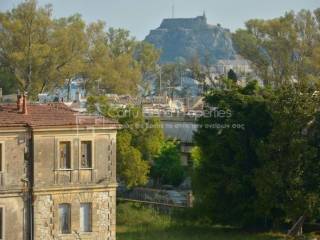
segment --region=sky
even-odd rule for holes
[[[216,24],[220,23],[223,27],[228,28],[234,31],[239,28],[244,27],[244,23],[249,19],[256,18],[268,19],[280,16],[286,12],[291,10],[298,11],[302,9],[307,9],[312,10],[320,7],[320,0],[37,0],[41,6],[50,3],[53,5],[55,17],[65,17],[79,12],[87,22],[92,22],[97,20],[101,20],[105,21],[108,27],[124,28],[130,30],[131,34],[140,40],[143,40],[150,30],[159,27],[162,19],[172,17],[172,11],[175,17],[179,18],[184,17],[193,17],[201,15],[205,11],[209,24]],[[24,0],[0,0],[0,11],[9,10]]]

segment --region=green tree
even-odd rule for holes
[[[136,42],[135,38],[131,37],[129,31],[124,29],[118,28],[119,29],[113,28],[109,28],[108,32],[106,34],[106,42],[110,49],[110,53],[111,57],[115,58],[125,54],[132,55],[134,52],[137,43]]]
[[[85,71],[85,63],[84,61],[86,52],[88,48],[88,43],[86,33],[86,23],[82,20],[80,15],[74,15],[67,18],[62,18],[54,21],[53,33],[52,36],[48,36],[51,50],[49,58],[53,65],[49,65],[43,73],[48,77],[43,76],[42,84],[40,92],[42,92],[51,85],[51,89],[53,87],[62,86],[66,84],[68,88],[67,100],[70,100],[71,81],[81,73]]]
[[[153,45],[146,42],[139,42],[136,47],[134,55],[140,66],[141,70],[142,77],[142,81],[140,85],[142,89],[143,95],[150,95],[151,91],[152,80],[153,80],[157,72],[157,62],[159,61],[160,57],[160,51],[156,49]]]
[[[137,44],[136,40],[130,36],[127,30],[110,28],[108,32],[105,32],[105,24],[100,21],[87,25],[79,14],[64,18],[54,19],[51,5],[43,7],[38,6],[36,0],[26,0],[10,11],[0,13],[1,30],[0,35],[0,67],[15,77],[12,78],[2,78],[12,81],[23,91],[27,91],[32,98],[36,98],[39,93],[50,91],[58,87],[67,86],[69,94],[71,81],[78,77],[84,79],[84,87],[91,93],[97,90],[122,94],[135,94],[142,77],[142,68],[139,61],[135,59],[134,54]],[[150,65],[153,60],[153,56],[146,46],[145,50],[150,53]]]
[[[310,132],[310,126],[314,125],[318,128],[315,114],[319,101],[318,97],[314,96],[313,92],[304,91],[291,86],[286,86],[276,91],[275,98],[270,104],[274,125],[271,133],[265,141],[256,149],[261,163],[261,167],[255,171],[255,184],[258,195],[257,201],[258,211],[265,216],[265,220],[274,226],[278,226],[284,223],[292,223],[302,215],[306,213],[311,220],[318,216],[319,212],[319,187],[317,183],[320,179],[319,171],[320,167],[318,151],[319,151],[319,141],[315,140],[312,145],[309,139]]]
[[[197,146],[196,146],[192,148],[191,153],[192,167],[195,169],[197,169],[200,165],[202,157],[201,148]]]
[[[140,109],[134,108],[128,108],[118,116],[122,116],[118,120],[124,126],[125,130],[123,130],[127,135],[129,134],[131,138],[130,145],[130,149],[135,152],[135,155],[130,156],[130,154],[126,155],[129,162],[131,158],[135,157],[137,159],[132,159],[131,165],[124,165],[124,168],[120,168],[119,175],[122,176],[124,175],[127,176],[129,171],[133,180],[127,177],[124,179],[127,179],[126,182],[132,181],[136,184],[129,184],[132,186],[143,185],[147,183],[145,179],[148,179],[150,165],[155,156],[160,152],[160,148],[163,142],[164,136],[162,128],[159,127],[161,123],[159,119],[152,119],[146,122]],[[144,166],[140,167],[141,163],[147,164],[148,168]],[[141,171],[135,172],[131,172],[131,171],[136,169]],[[122,143],[119,141],[119,148],[121,148]],[[128,145],[123,147],[126,149],[129,149]],[[138,157],[145,160],[138,161]],[[120,164],[121,164],[122,159],[119,158]],[[125,167],[130,167],[129,169]]]
[[[92,44],[91,36],[87,33],[89,27],[85,23],[78,14],[66,18],[52,19],[52,9],[50,5],[43,7],[38,6],[36,0],[27,0],[20,4],[15,8],[10,11],[0,13],[0,21],[2,29],[0,32],[0,65],[15,77],[10,80],[14,80],[19,87],[21,91],[27,91],[32,98],[37,98],[37,94],[65,85],[70,86],[71,80],[81,75],[84,75],[88,69],[97,69],[95,66],[96,62],[89,58],[89,49],[91,53],[96,46]],[[90,67],[88,67],[88,58],[90,61]]]
[[[152,118],[148,120],[147,120],[144,128],[140,135],[136,136],[137,140],[136,145],[140,150],[143,155],[144,159],[151,161],[152,161],[153,157],[159,154],[160,152],[161,147],[164,141],[164,133],[163,131],[161,122],[159,118]]]
[[[198,147],[193,154],[195,159],[194,174],[194,191],[198,204],[213,221],[245,227],[278,227],[284,224],[293,223],[300,216],[306,213],[310,221],[316,220],[319,213],[319,187],[317,183],[320,179],[319,146],[319,115],[318,111],[319,99],[317,92],[299,85],[286,85],[271,91],[270,89],[259,89],[253,82],[245,87],[236,87],[226,90],[214,90],[206,97],[207,111],[211,109],[217,109],[226,111],[231,110],[231,116],[221,118],[216,114],[212,114],[199,120],[200,127],[196,134],[195,139]],[[244,126],[240,128],[234,128],[232,124]],[[216,123],[214,128],[206,127]]]
[[[85,24],[78,15],[67,18],[52,20],[52,9],[50,5],[43,7],[38,7],[36,0],[29,0],[22,3],[9,12],[4,13],[0,13],[0,19],[2,30],[0,33],[0,63],[13,74],[21,90],[29,92],[32,97],[36,97],[37,94],[63,84],[65,79],[70,79],[76,75],[81,67],[82,55],[85,49],[85,36],[84,32]]]
[[[129,94],[133,95],[137,94],[138,86],[141,81],[141,70],[138,62],[134,58],[134,52],[136,45],[135,39],[131,37],[129,31],[122,29],[118,29],[110,28],[105,35],[105,46],[107,49],[107,55],[102,58],[105,59],[105,63],[101,69],[102,71],[99,81],[100,88],[104,90],[104,92],[120,94]]]
[[[39,88],[41,81],[38,77],[45,68],[50,55],[50,45],[48,35],[53,26],[53,22],[51,20],[52,11],[50,6],[38,8],[35,0],[30,0],[18,5],[17,8],[10,12],[0,13],[0,21],[2,30],[0,32],[0,59],[1,65],[10,71],[14,76],[19,85],[21,90],[30,92],[33,89]]]
[[[312,62],[313,50],[319,46],[319,19],[317,16],[318,11],[312,12],[304,10],[296,14],[291,11],[284,16],[270,20],[261,20],[255,19],[247,21],[245,30],[238,30],[233,36],[234,43],[239,53],[247,59],[251,61],[253,67],[258,75],[266,84],[270,84],[276,87],[286,83],[297,81],[299,84],[305,81],[315,80],[310,77],[316,73],[312,68]]]
[[[259,143],[263,142],[271,130],[272,122],[271,116],[268,110],[267,99],[263,96],[269,94],[260,88],[253,82],[244,88],[234,85],[228,90],[218,89],[214,90],[205,98],[206,106],[205,110],[208,114],[198,120],[199,127],[195,135],[195,142],[198,147],[197,154],[201,159],[197,161],[194,169],[193,180],[193,189],[197,203],[206,215],[212,219],[216,223],[240,226],[245,226],[263,223],[263,218],[256,214],[255,203],[257,196],[253,179],[254,179],[256,169],[260,167],[260,163],[256,152],[256,148]]]
[[[8,71],[0,68],[0,87],[2,88],[3,92],[3,94],[11,94],[16,93],[18,88],[17,83],[15,79],[15,76]]]
[[[109,93],[124,94],[129,94],[133,95],[137,94],[137,87],[141,79],[141,73],[139,67],[137,63],[133,61],[132,56],[127,54],[124,54],[110,60],[106,66],[105,70],[105,74],[102,79],[100,86],[105,89],[105,91]]]
[[[185,174],[184,170],[181,164],[181,157],[179,148],[179,144],[173,141],[166,141],[162,146],[159,155],[154,159],[154,163],[151,170],[152,177],[156,180],[157,184],[167,184],[177,186],[183,181]]]
[[[102,94],[100,87],[100,82],[106,81],[105,78],[107,76],[106,72],[108,71],[107,67],[110,62],[109,51],[110,51],[107,45],[105,40],[106,36],[105,30],[105,22],[100,21],[90,24],[86,29],[86,34],[88,43],[87,48],[85,55],[84,66],[84,70],[81,75],[84,81],[84,87],[89,94],[98,95]]]
[[[142,155],[139,150],[132,146],[132,135],[128,131],[124,130],[119,133],[117,137],[117,171],[118,175],[122,181],[126,184],[126,186],[130,188],[136,186],[145,185],[148,181],[148,177],[150,166],[148,162],[142,159]]]

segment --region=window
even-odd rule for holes
[[[82,141],[81,144],[81,168],[92,168],[92,142],[90,141]]]
[[[64,203],[59,205],[59,214],[60,228],[60,232],[63,234],[70,234],[71,232],[71,208],[70,204]]]
[[[4,208],[2,207],[0,207],[0,240],[4,239]]]
[[[80,206],[80,226],[81,232],[91,232],[92,230],[92,204],[90,203],[81,203]]]
[[[4,152],[3,145],[4,144],[0,143],[0,172],[4,171],[3,170],[3,160]]]
[[[71,169],[71,143],[69,142],[60,142],[59,147],[60,161],[59,165],[60,169]]]

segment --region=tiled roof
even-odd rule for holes
[[[111,127],[109,126],[119,127],[117,122],[103,117],[97,116],[79,114],[79,113],[72,110],[62,103],[51,103],[49,104],[28,104],[27,108],[28,110],[27,114],[20,113],[17,108],[17,104],[0,104],[0,127],[17,127],[15,126],[23,127],[27,126],[35,128],[38,127],[57,127],[88,126]]]

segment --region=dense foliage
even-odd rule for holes
[[[152,46],[146,43],[136,41],[126,30],[111,28],[105,32],[106,24],[100,21],[89,24],[86,24],[79,14],[64,18],[54,19],[51,5],[39,7],[36,0],[26,0],[15,8],[6,12],[0,12],[0,72],[1,82],[5,92],[12,91],[12,86],[18,86],[21,91],[27,91],[31,97],[36,98],[37,94],[50,91],[66,84],[70,87],[71,81],[76,78],[84,79],[84,87],[90,92],[97,90],[123,94],[135,94],[138,90],[137,86],[142,82],[144,76],[149,72],[154,70],[154,66],[159,57],[159,52]]]
[[[210,116],[201,118],[198,122],[201,126],[195,136],[195,140],[200,149],[201,159],[195,166],[194,189],[198,201],[203,205],[207,207],[206,212],[213,217],[215,221],[222,223],[247,225],[249,221],[257,222],[254,202],[257,197],[257,193],[253,181],[256,169],[260,167],[260,163],[256,151],[257,146],[265,140],[272,128],[272,119],[262,92],[253,83],[244,88],[234,86],[234,88],[229,90],[216,90],[206,97],[206,102],[208,106],[206,111],[210,112]]]
[[[265,216],[265,220],[271,224],[277,226],[282,223],[295,221],[297,218],[305,213],[311,221],[318,219],[320,202],[319,194],[320,190],[319,186],[320,176],[319,171],[320,167],[319,154],[319,141],[313,138],[313,131],[319,127],[316,121],[318,114],[319,96],[305,89],[296,89],[290,86],[287,86],[275,91],[275,98],[270,102],[269,107],[273,120],[273,128],[266,141],[261,144],[256,150],[262,167],[256,170],[254,181],[258,195],[257,204],[258,207],[257,212]]]
[[[181,164],[181,156],[179,147],[179,143],[169,140],[164,143],[161,147],[159,155],[155,157],[153,167],[152,165],[151,173],[153,178],[157,184],[168,185],[178,186],[183,181],[185,173],[183,168]]]
[[[319,84],[318,80],[319,72],[319,58],[320,46],[319,42],[320,32],[320,9],[314,10],[314,12],[303,10],[298,13],[290,12],[284,16],[270,20],[263,20],[257,19],[249,20],[246,24],[246,29],[239,29],[233,36],[233,40],[237,50],[242,56],[251,61],[252,66],[257,74],[265,84],[270,84],[274,86],[279,86],[295,81],[301,84],[306,81],[310,84]]]
[[[319,140],[315,134],[319,126],[317,108],[319,101],[319,96],[309,89],[288,85],[275,90],[258,88],[253,82],[242,88],[235,85],[232,89],[222,90],[214,90],[206,97],[207,111],[211,113],[211,117],[202,117],[199,121],[200,127],[195,137],[198,148],[193,153],[195,161],[194,190],[198,203],[209,217],[215,222],[248,227],[278,227],[284,224],[293,222],[300,216],[306,213],[311,221],[316,220],[320,203],[318,182],[320,181]],[[231,115],[218,116],[217,112],[221,112],[231,111]]]

